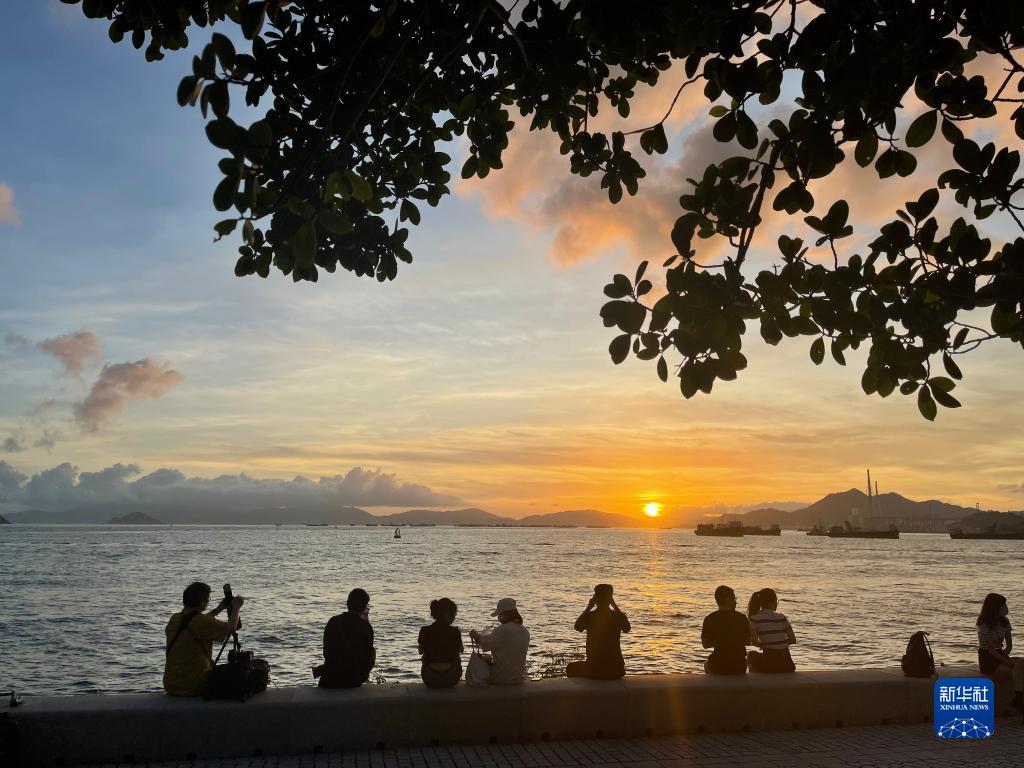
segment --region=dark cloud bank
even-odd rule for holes
[[[163,468],[144,475],[136,464],[117,464],[97,472],[83,472],[66,462],[29,477],[0,460],[0,508],[12,522],[106,523],[113,517],[139,511],[167,523],[331,523],[370,522],[378,519],[357,507],[438,507],[464,504],[458,497],[434,491],[423,485],[400,481],[394,474],[356,467],[343,474],[313,480],[299,475],[291,480],[260,479],[244,474],[207,478],[187,477],[177,469]]]

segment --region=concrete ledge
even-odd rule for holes
[[[473,689],[430,690],[419,684],[368,685],[356,690],[321,690],[317,688],[273,688],[245,703],[177,699],[158,694],[30,697],[22,708],[9,711],[21,730],[21,759],[25,765],[170,761],[269,754],[304,754],[362,748],[461,743],[509,743],[543,740],[714,732],[758,731],[925,722],[931,721],[933,680],[905,678],[898,668],[842,671],[799,671],[793,674],[716,677],[699,674],[639,676],[611,682],[559,679],[530,682],[522,686]],[[997,682],[997,713],[1005,713],[1012,693],[1007,680]],[[979,677],[976,668],[941,668],[942,677]]]

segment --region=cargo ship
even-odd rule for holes
[[[895,526],[891,526],[888,530],[865,530],[854,527],[848,521],[842,526],[832,526],[826,535],[831,538],[849,538],[872,539],[899,539],[899,531]]]
[[[744,536],[744,528],[740,522],[731,522],[722,524],[700,524],[696,526],[695,534],[700,536],[739,537]]]
[[[743,535],[760,536],[781,536],[781,529],[778,524],[774,524],[766,529],[759,526],[743,526]]]
[[[949,534],[951,539],[980,540],[1024,540],[1024,531],[1018,532],[998,532],[993,525],[992,530],[985,532],[967,532],[960,529],[952,529]]]

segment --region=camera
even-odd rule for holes
[[[323,674],[324,670],[324,666],[322,663],[321,665],[313,666],[311,669],[312,675],[314,679],[319,679]]]

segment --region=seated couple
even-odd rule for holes
[[[737,601],[734,591],[725,585],[715,590],[715,599],[719,609],[705,617],[701,637],[703,647],[714,649],[705,663],[706,673],[739,675],[746,674],[748,662],[751,671],[763,673],[782,673],[796,671],[788,648],[797,642],[788,618],[777,611],[778,601],[776,593],[770,589],[763,589],[754,593],[750,599],[746,616],[736,610]],[[745,651],[748,645],[759,647],[761,651]]]
[[[501,598],[491,616],[498,619],[498,627],[483,631],[471,630],[468,635],[482,650],[490,652],[484,674],[474,681],[467,670],[467,682],[494,685],[516,685],[526,681],[526,660],[530,639],[530,632],[525,628],[515,600],[511,598]],[[449,688],[455,686],[462,677],[461,655],[464,650],[459,628],[453,625],[458,610],[456,604],[448,598],[431,601],[430,614],[434,620],[433,624],[420,628],[418,646],[422,658],[421,675],[424,684],[432,688]],[[484,663],[484,657],[480,656],[480,663]]]

